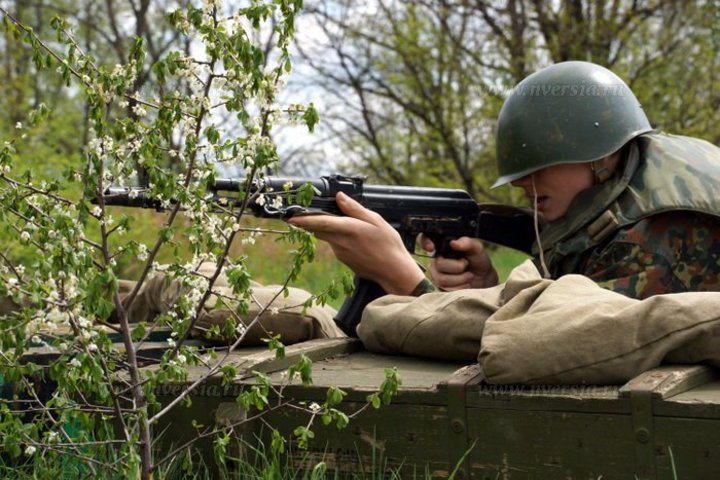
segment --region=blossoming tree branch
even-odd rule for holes
[[[238,193],[237,208],[218,208],[207,195],[207,188],[223,168],[242,171],[248,182],[276,168],[279,154],[270,134],[278,124],[303,122],[311,132],[319,119],[312,105],[281,104],[278,96],[292,68],[289,50],[302,0],[254,0],[237,9],[216,0],[206,0],[200,4],[179,5],[165,16],[167,31],[178,38],[159,60],[148,63],[144,38],[132,37],[125,62],[108,66],[77,39],[76,25],[59,17],[52,20],[55,39],[42,38],[3,6],[0,10],[8,37],[26,44],[36,68],[61,76],[68,91],[80,98],[87,118],[82,162],[61,175],[44,176],[41,162],[26,158],[19,146],[55,113],[41,103],[4,139],[0,151],[0,224],[15,240],[18,252],[2,253],[0,292],[12,312],[4,315],[0,332],[0,373],[16,397],[0,401],[0,440],[4,452],[29,462],[53,462],[70,455],[91,476],[120,475],[130,478],[150,478],[168,458],[153,455],[154,427],[171,410],[191,401],[192,390],[213,374],[229,382],[239,373],[227,356],[244,338],[247,326],[234,320],[247,313],[249,303],[254,301],[244,257],[229,255],[232,243],[254,241],[258,228],[243,226],[250,188]],[[214,285],[222,273],[229,280],[234,313],[220,330],[232,331],[236,338],[223,349],[200,350],[188,340],[200,312],[213,295],[223,298]],[[158,219],[156,238],[138,237],[133,233],[133,212],[104,205],[103,192],[110,186],[140,185],[166,210]],[[148,322],[134,322],[127,310],[150,277],[161,272],[187,292],[166,312]],[[343,427],[350,417],[336,408],[345,393],[333,388],[325,404],[306,407],[310,421],[296,430],[301,444],[313,436],[310,427],[318,415]],[[285,225],[278,233],[297,245],[284,288],[314,254],[314,237]],[[144,368],[138,354],[154,330],[168,331],[167,349],[153,369]],[[186,386],[170,404],[160,405],[154,393],[160,385],[187,382],[189,367],[204,367],[204,376]],[[258,374],[258,386],[239,394],[238,401],[247,407],[268,408],[269,379]],[[54,353],[46,366],[26,359],[27,351],[43,347]],[[140,265],[135,281],[126,285],[119,277],[120,266],[135,262]],[[304,357],[288,374],[310,381],[311,362]],[[214,435],[221,454],[231,432],[205,429],[197,437]],[[278,356],[284,354],[281,339],[271,336],[266,341]],[[160,251],[171,251],[172,262],[159,262]],[[385,387],[384,398],[398,383],[391,380]],[[369,405],[378,406],[380,396],[369,397]],[[257,39],[271,38],[272,49]],[[213,269],[200,271],[200,265],[213,265]]]

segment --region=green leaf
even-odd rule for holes
[[[336,428],[341,429],[345,428],[349,423],[349,418],[346,414],[341,411],[338,410],[334,410],[335,416],[335,420]]]
[[[279,432],[278,430],[274,429],[272,431],[271,450],[275,455],[285,453],[285,447],[286,441]]]
[[[134,329],[132,330],[131,335],[132,340],[136,342],[141,340],[141,339],[145,337],[146,333],[146,326],[145,322],[141,322],[136,325]]]
[[[347,393],[339,388],[335,387],[330,387],[327,392],[326,397],[326,402],[328,406],[334,406],[340,404]]]
[[[307,427],[303,426],[297,426],[293,432],[293,434],[297,437],[298,441],[298,445],[300,449],[308,449],[309,441],[315,437],[314,432]]]
[[[305,206],[309,206],[313,198],[321,193],[310,183],[307,183],[298,187],[296,194],[297,201],[300,205]]]
[[[238,294],[245,294],[250,289],[251,283],[251,276],[249,271],[242,265],[238,265],[236,266],[225,270],[225,274],[229,283],[233,290],[233,293]]]
[[[378,409],[379,409],[382,403],[380,398],[378,394],[374,393],[367,396],[367,401],[373,408]]]
[[[165,243],[170,241],[173,237],[173,230],[174,230],[172,226],[168,226],[160,230],[159,236],[161,240]]]
[[[380,394],[383,404],[387,405],[390,404],[392,397],[396,394],[398,389],[402,382],[401,381],[396,367],[395,367],[385,369],[385,379],[380,387]]]
[[[280,341],[281,335],[277,334],[268,339],[261,339],[268,344],[268,349],[275,352],[276,359],[281,359],[285,358],[285,345]]]
[[[216,127],[213,125],[209,125],[205,130],[205,134],[208,140],[211,144],[216,144],[218,143],[220,138],[220,134]]]
[[[298,375],[300,376],[303,385],[307,386],[312,384],[312,360],[304,354],[301,354],[300,358],[297,363],[291,366],[288,370],[288,374],[291,379]]]
[[[314,106],[315,105],[311,102],[308,106],[304,113],[302,117],[310,132],[314,132],[315,125],[319,122],[320,118],[318,113]]]

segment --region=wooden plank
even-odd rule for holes
[[[654,449],[655,423],[653,416],[653,403],[652,390],[638,390],[630,391],[630,398],[632,409],[631,416],[632,420],[634,444],[636,464],[634,469],[636,480],[651,480],[657,477],[657,469],[655,453]]]
[[[678,417],[720,419],[720,380],[714,380],[691,389],[675,395],[665,400],[655,403],[654,410],[656,416],[671,416]]]
[[[331,338],[311,340],[292,345],[285,348],[285,357],[277,358],[275,352],[267,349],[248,359],[242,364],[242,368],[247,371],[253,370],[266,373],[284,370],[297,363],[303,354],[315,362],[337,356],[344,356],[362,349],[362,343],[357,338]],[[238,379],[247,378],[247,374],[241,374]]]
[[[234,364],[241,372],[238,377],[238,383],[248,376],[248,372],[255,370],[265,373],[283,370],[296,363],[303,354],[315,361],[338,355],[346,355],[362,348],[359,340],[350,338],[334,338],[330,339],[316,339],[288,346],[285,349],[285,358],[276,358],[275,352],[263,347],[239,348],[230,353],[225,363]],[[188,379],[190,383],[207,374],[209,370],[206,366],[193,366],[188,368]],[[218,354],[218,358],[222,358],[224,354],[221,350]]]
[[[390,470],[400,468],[401,478],[425,478],[425,470],[433,472],[435,478],[448,476],[449,468],[447,461],[447,413],[445,409],[432,406],[391,404],[378,410],[368,409],[352,421],[348,428],[339,431],[334,425],[324,426],[317,418],[311,428],[316,435],[307,451],[299,450],[294,440],[290,442],[289,448],[297,462],[304,458],[325,462],[328,466],[328,478],[333,478],[336,473],[345,478],[344,474],[354,474],[354,478],[391,478],[383,473],[383,469]],[[299,425],[308,425],[309,416],[294,409],[283,409],[264,416],[262,421],[278,429],[286,438],[292,439],[292,430]],[[345,411],[354,411],[362,405],[343,402],[341,408]],[[253,433],[263,433],[267,445],[267,429]]]
[[[299,387],[297,380],[287,388],[295,396],[305,396],[309,394],[315,398],[331,386],[336,386],[348,392],[347,400],[362,401],[368,393],[376,391],[385,378],[385,368],[397,367],[401,383],[397,397],[393,398],[393,403],[414,403],[436,405],[445,405],[447,400],[445,392],[438,394],[438,385],[447,381],[463,364],[440,362],[409,357],[380,355],[365,351],[361,351],[350,355],[334,357],[313,364],[313,387]],[[281,371],[269,375],[276,385],[288,382]]]
[[[496,408],[502,410],[521,410],[589,413],[630,414],[630,404],[628,399],[620,399],[618,395],[619,386],[615,385],[601,386],[545,385],[496,385],[481,384],[469,387],[468,400],[468,406],[472,408]]]
[[[657,454],[658,478],[669,479],[716,480],[720,477],[720,419],[659,418],[655,417],[655,441],[654,448]]]
[[[649,391],[654,399],[665,399],[676,395],[718,378],[717,372],[709,367],[702,365],[665,365],[647,371],[639,375],[621,387],[619,393],[621,397],[629,397],[633,391]]]
[[[510,478],[514,480],[546,480],[585,479],[624,480],[633,479],[634,457],[631,421],[629,415],[623,415],[507,410],[474,408],[468,412],[469,434],[473,447],[469,454],[472,478],[483,479]]]
[[[469,441],[467,424],[468,420],[467,397],[467,387],[471,384],[477,384],[483,377],[482,371],[478,363],[458,369],[447,381],[438,385],[446,390],[447,396],[448,421],[447,425],[448,433],[448,462],[455,472],[455,478],[462,480],[470,478],[470,469],[467,461],[462,458],[469,447]]]

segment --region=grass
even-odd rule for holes
[[[272,231],[286,231],[287,227],[283,222],[276,220],[256,219],[251,217],[243,220],[245,226],[252,229],[260,229],[267,233],[256,236],[254,243],[243,243],[240,238],[232,245],[230,256],[236,258],[240,256],[247,256],[246,264],[252,275],[253,280],[265,285],[282,284],[291,266],[293,246],[279,240],[280,236]],[[305,265],[298,279],[291,285],[315,293],[326,290],[331,282],[351,274],[348,268],[336,260],[328,244],[324,242],[318,242],[315,260]],[[166,214],[156,212],[151,210],[116,208],[113,214],[118,217],[124,214],[132,218],[132,238],[142,240],[149,246],[156,237],[166,218]],[[488,250],[500,277],[500,281],[504,281],[512,269],[528,257],[522,253],[506,248],[490,246]],[[120,272],[124,278],[132,279],[137,278],[143,265],[140,261],[126,257],[121,260]],[[170,248],[162,249],[158,260],[161,264],[172,262],[173,256]],[[186,239],[177,234],[175,238],[180,251],[188,252]],[[340,298],[330,302],[333,307],[338,308],[344,299]],[[421,264],[427,264],[427,258],[417,257]]]
[[[290,257],[287,244],[275,241],[272,235],[265,235],[258,240],[255,245],[234,249],[235,254],[241,253],[248,256],[248,266],[255,280],[264,284],[274,284],[283,282],[290,265]],[[328,244],[324,242],[318,242],[316,259],[312,263],[306,264],[300,276],[293,286],[304,289],[310,292],[318,292],[326,289],[330,281],[352,273],[336,259]],[[499,275],[501,282],[505,280],[512,269],[529,257],[523,253],[507,248],[499,247],[488,250]],[[332,304],[335,308],[339,307],[343,299],[339,299]],[[418,257],[419,262],[423,264],[428,263],[426,258]]]

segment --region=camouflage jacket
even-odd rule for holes
[[[645,298],[654,294],[693,291],[720,290],[720,194],[720,148],[699,139],[655,133],[650,133],[639,137],[629,145],[625,158],[625,167],[621,175],[581,193],[574,201],[565,217],[544,227],[540,238],[546,265],[554,279],[569,272],[586,275],[605,287],[635,298]]]

